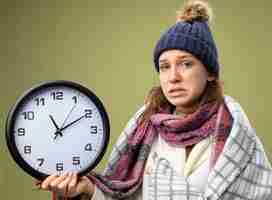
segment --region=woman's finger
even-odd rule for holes
[[[51,182],[49,185],[49,188],[50,186],[52,190],[55,191],[58,189],[58,185],[64,181],[68,176],[68,173],[66,173],[53,180]]]
[[[51,182],[58,178],[58,176],[56,175],[51,175],[49,176],[42,182],[41,187],[42,189],[49,190],[49,186]]]
[[[72,192],[73,194],[76,190],[77,182],[78,178],[76,177],[78,177],[76,173],[73,172],[71,175],[71,179],[68,185],[68,192],[71,193]]]
[[[61,181],[63,182],[60,182],[57,186],[57,192],[61,194],[63,196],[67,196],[68,191],[66,190],[68,190],[68,186],[72,178],[72,174],[73,173],[69,172],[66,177],[66,178]]]

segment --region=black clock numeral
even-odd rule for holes
[[[97,134],[97,126],[91,126],[91,134]]]
[[[56,163],[56,171],[63,171],[64,167],[63,168],[63,163]]]
[[[43,158],[39,158],[36,160],[40,163],[37,165],[42,166],[43,164],[45,159]]]
[[[27,154],[31,154],[31,146],[29,145],[25,145],[24,148],[24,153]]]
[[[85,145],[85,151],[92,151],[92,145],[93,144],[89,143]]]
[[[53,98],[53,100],[63,100],[63,92],[62,91],[58,91],[56,92],[52,92],[51,95]]]
[[[72,158],[72,162],[73,160],[72,164],[75,165],[80,165],[80,157],[79,156],[75,156],[73,157]]]
[[[38,98],[40,97],[36,98],[35,98],[34,102],[35,101],[37,106],[41,106],[39,105],[44,106],[45,104],[45,98],[41,97],[43,98]]]
[[[72,99],[73,99],[75,104],[77,104],[77,96],[73,96]]]
[[[25,120],[34,120],[34,112],[33,111],[29,111],[27,112],[23,112],[22,115],[23,115]]]
[[[85,117],[88,118],[92,118],[92,110],[90,109],[85,109]]]
[[[18,131],[18,136],[25,136],[25,128],[18,128],[17,133]]]

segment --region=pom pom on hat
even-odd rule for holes
[[[186,2],[182,10],[177,12],[177,21],[192,21],[196,20],[203,21],[211,21],[212,17],[212,10],[210,6],[208,5],[207,1],[195,0],[190,0]]]

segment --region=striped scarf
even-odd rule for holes
[[[215,144],[213,149],[213,153],[211,157],[210,168],[214,165],[218,157],[222,150],[231,128],[233,120],[225,104],[217,103],[208,103],[201,106],[196,112],[185,117],[170,114],[170,109],[166,108],[162,112],[152,115],[149,120],[140,125],[131,133],[127,139],[126,145],[123,149],[118,158],[111,167],[106,174],[101,175],[94,172],[88,175],[89,179],[99,188],[104,192],[112,197],[122,199],[130,196],[141,186],[143,178],[144,168],[153,142],[158,133],[166,141],[171,144],[176,144],[184,146],[193,145],[212,135],[215,140]]]

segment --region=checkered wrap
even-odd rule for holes
[[[247,118],[239,104],[230,97],[226,96],[225,99],[226,104],[234,120],[232,128],[223,150],[214,167],[209,174],[208,181],[205,191],[201,192],[196,188],[190,185],[184,177],[177,175],[167,160],[158,158],[151,174],[148,179],[148,200],[192,200],[196,199],[201,200],[234,200],[238,199],[249,200],[272,200],[272,170],[269,162],[266,156],[262,145],[254,130],[251,126]],[[110,173],[112,167],[118,159],[120,155],[125,149],[127,136],[136,128],[136,123],[137,119],[144,109],[143,106],[133,117],[128,123],[124,131],[123,131],[114,147],[104,174]]]

